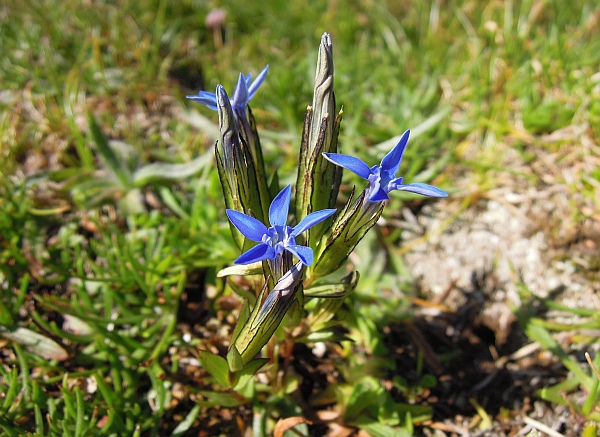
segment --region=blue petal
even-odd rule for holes
[[[229,219],[236,228],[246,237],[255,242],[261,242],[263,237],[267,232],[267,228],[263,223],[256,219],[243,213],[227,208],[226,213]]]
[[[273,248],[265,243],[261,243],[245,252],[237,258],[234,262],[236,264],[249,264],[267,259],[275,259],[275,252]]]
[[[291,187],[292,186],[288,185],[275,197],[270,206],[269,211],[269,219],[271,226],[285,226],[287,222],[287,218],[288,214],[291,195]]]
[[[368,200],[372,202],[379,202],[389,200],[389,197],[385,189],[384,189],[379,186],[374,192],[370,195]]]
[[[367,164],[358,158],[349,155],[333,153],[325,153],[324,151],[323,155],[327,160],[339,166],[349,170],[353,172],[364,179],[368,179],[370,173],[370,169]]]
[[[314,257],[312,249],[310,247],[299,245],[294,245],[290,246],[287,246],[286,249],[297,257],[304,265],[309,266],[313,263],[313,259]]]
[[[258,89],[262,84],[265,79],[269,69],[269,68],[268,64],[259,74],[255,80],[248,88],[248,97],[247,101],[250,101],[254,96]],[[251,78],[250,74],[249,76],[249,80]]]
[[[448,195],[446,192],[436,187],[427,184],[419,183],[414,183],[410,184],[400,184],[393,188],[395,190],[405,191],[414,193],[426,196],[435,197],[447,197]]]
[[[313,226],[328,218],[336,212],[336,209],[325,209],[320,211],[314,212],[309,214],[305,217],[296,225],[291,233],[290,232],[289,238],[294,238]]]
[[[213,110],[217,110],[217,99],[215,94],[205,91],[201,91],[196,95],[187,95],[186,98],[207,106],[208,107]]]
[[[249,99],[248,96],[248,88],[246,80],[243,74],[240,74],[237,85],[234,93],[232,101],[232,105],[240,109],[244,109],[247,104]]]
[[[371,177],[369,181],[371,185],[367,188],[368,192],[368,200],[372,202],[379,202],[389,200],[388,194],[387,184],[382,187],[381,183],[381,179],[378,177]],[[374,166],[372,170],[374,175],[378,174],[375,170],[379,171],[378,166]]]
[[[401,162],[404,151],[410,135],[410,130],[405,131],[397,145],[385,156],[381,162],[381,169],[392,172],[395,175],[397,172]]]

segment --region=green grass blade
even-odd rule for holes
[[[117,156],[114,152],[93,115],[89,112],[88,116],[88,120],[90,131],[98,152],[108,169],[116,178],[124,189],[128,190],[134,187],[131,174],[129,170],[121,160]]]

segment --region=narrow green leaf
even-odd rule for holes
[[[441,109],[422,122],[418,125],[411,129],[411,138],[413,139],[435,127],[450,114],[451,108],[447,106]],[[402,136],[402,134],[372,146],[373,148],[382,153],[387,153],[398,143]]]
[[[471,404],[475,409],[481,420],[479,424],[479,429],[485,430],[490,428],[493,426],[493,422],[489,415],[482,405],[479,404],[475,398],[468,399]]]
[[[24,392],[26,401],[31,401],[31,378],[28,360],[20,344],[13,345],[18,357],[20,370],[20,377],[22,384],[22,391]]]
[[[311,287],[307,289],[304,289],[304,293],[305,297],[332,298],[344,298],[352,292],[357,285],[359,276],[358,272],[352,272],[350,278],[344,278],[344,282],[333,284],[325,284]]]
[[[168,163],[155,163],[147,165],[135,171],[133,175],[133,182],[136,187],[142,187],[148,184],[161,181],[178,181],[193,176],[212,162],[212,153],[208,152],[187,163],[172,164]]]
[[[597,378],[593,377],[594,380],[592,384],[592,388],[587,395],[587,397],[582,407],[582,411],[586,416],[591,413],[593,409],[597,407],[599,404],[598,394],[599,390],[599,381]]]
[[[87,422],[84,418],[85,413],[85,409],[83,397],[80,387],[75,387],[74,391],[75,395],[76,403],[76,420],[75,435],[78,437],[86,437],[86,426]]]
[[[199,358],[202,365],[216,380],[221,386],[226,388],[230,387],[229,376],[229,367],[227,361],[223,358],[208,351],[199,350]]]
[[[535,321],[537,319],[529,319],[524,327],[524,331],[527,336],[541,345],[545,349],[551,352],[560,359],[563,365],[572,372],[582,385],[589,391],[592,389],[592,380],[583,370],[576,361],[573,360],[560,346],[545,328]]]
[[[227,267],[222,269],[217,273],[217,277],[224,277],[234,275],[244,276],[262,274],[262,262],[256,262],[256,263],[244,265],[235,265]]]
[[[369,376],[365,376],[358,382],[354,384],[353,389],[348,401],[345,413],[345,417],[350,420],[354,420],[359,417],[362,411],[378,405],[378,392],[380,388],[378,381],[374,378]]]
[[[237,348],[233,343],[228,352],[227,356],[227,360],[229,367],[232,371],[238,371],[244,368],[243,361],[242,357]],[[243,324],[238,323],[238,326],[243,327]],[[241,327],[240,330],[241,332]]]
[[[376,437],[411,437],[413,434],[406,430],[401,429],[372,421],[369,419],[363,418],[356,423],[360,428],[368,432],[371,436]]]
[[[4,395],[4,400],[2,406],[2,411],[7,411],[11,406],[15,400],[18,393],[19,393],[20,387],[18,383],[19,376],[18,369],[15,367],[11,368],[8,376],[5,381],[8,385],[8,389]],[[0,418],[2,417],[0,414]]]
[[[198,393],[207,399],[207,401],[200,401],[199,404],[209,406],[229,407],[228,408],[239,406],[247,402],[247,400],[241,397],[234,395],[230,393],[221,393],[206,391],[201,391]]]
[[[251,361],[247,364],[240,370],[235,372],[235,379],[233,385],[234,390],[238,391],[243,389],[246,385],[252,378],[265,364],[269,362],[269,358],[259,358]]]
[[[243,327],[247,322],[250,316],[249,302],[245,301],[240,312],[237,323],[231,338],[231,344],[234,344],[238,337]]]
[[[116,155],[102,132],[93,115],[89,112],[88,116],[88,120],[91,134],[96,146],[98,152],[100,156],[110,172],[116,177],[124,188],[132,188],[132,178],[129,170]]]
[[[307,336],[302,341],[308,343],[321,342],[333,342],[348,341],[352,341],[351,339],[342,333],[338,333],[330,329],[322,329],[324,330],[314,331]]]
[[[34,353],[48,359],[55,359],[61,361],[68,359],[68,352],[53,340],[29,329],[20,327],[13,330],[8,330],[4,327],[0,325],[0,336],[19,344],[23,345],[25,348]]]
[[[68,376],[69,375],[65,374],[63,380],[63,385],[61,389],[62,393],[62,399],[64,403],[65,416],[70,416],[70,418],[76,419],[77,415],[76,407],[73,401],[72,393],[69,388],[68,389],[66,384]]]
[[[433,415],[433,408],[428,405],[422,405],[403,403],[395,403],[396,411],[402,415],[405,415],[406,417],[407,426],[412,426],[412,424],[418,424],[426,421],[431,419]]]
[[[35,432],[40,435],[44,435],[44,420],[42,412],[40,406],[36,403],[34,406],[35,424],[36,422],[35,428]]]
[[[63,104],[65,119],[69,127],[74,138],[74,145],[82,167],[85,168],[93,168],[94,162],[93,156],[77,123],[77,112],[74,108],[78,105],[78,100],[82,96],[80,92],[80,85],[81,71],[79,67],[81,64],[75,66],[70,71],[65,80],[64,87],[64,97]]]
[[[190,411],[186,416],[183,421],[182,421],[176,426],[171,435],[171,437],[180,437],[184,435],[191,427],[194,423],[196,418],[200,412],[202,408],[202,404],[196,404]]]
[[[86,179],[74,185],[71,190],[71,194],[75,201],[83,202],[92,206],[98,205],[110,199],[114,199],[117,194],[121,193],[126,189],[119,182],[107,176],[105,177],[95,177]]]
[[[576,378],[571,378],[563,381],[551,387],[546,387],[539,390],[535,392],[535,395],[541,398],[546,401],[562,405],[567,405],[569,404],[565,398],[564,393],[566,393],[578,386],[579,386],[579,382]]]
[[[178,200],[172,192],[170,187],[164,186],[159,186],[157,189],[159,195],[161,199],[169,209],[181,218],[188,222],[191,220],[189,215],[181,206]]]

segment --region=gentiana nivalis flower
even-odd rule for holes
[[[333,209],[326,209],[308,214],[293,228],[286,225],[291,195],[291,186],[287,185],[273,200],[269,209],[269,219],[271,227],[267,228],[261,221],[238,211],[227,209],[226,213],[232,223],[245,237],[260,244],[247,251],[234,261],[238,264],[248,264],[263,260],[273,260],[285,251],[292,253],[305,265],[310,266],[313,261],[313,250],[309,247],[296,244],[295,238],[308,229],[326,219],[337,211]]]
[[[245,114],[245,109],[249,102],[254,96],[266,77],[269,68],[268,64],[259,74],[256,79],[252,82],[252,74],[245,75],[241,73],[233,96],[230,100],[231,105],[235,113],[240,114]],[[217,98],[216,94],[205,91],[201,91],[196,95],[188,95],[187,98],[203,104],[213,110],[217,111]]]
[[[348,155],[333,153],[323,153],[326,159],[335,164],[351,171],[363,178],[369,181],[369,185],[367,197],[370,202],[378,202],[389,200],[388,193],[393,190],[406,191],[426,196],[435,197],[447,197],[447,193],[440,189],[430,185],[422,183],[403,184],[403,177],[396,177],[410,133],[408,129],[403,135],[398,143],[382,160],[379,166],[375,165],[369,169],[368,165],[358,158]]]

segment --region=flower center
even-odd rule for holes
[[[276,255],[280,254],[284,251],[286,246],[291,245],[295,245],[295,239],[288,236],[294,230],[289,226],[271,226],[263,237],[262,242],[269,245],[275,249]]]
[[[396,179],[395,174],[387,170],[382,169],[380,166],[374,165],[370,170],[370,174],[368,180],[370,185],[371,191],[373,191],[380,187],[387,193],[393,188],[389,186],[390,182]]]

